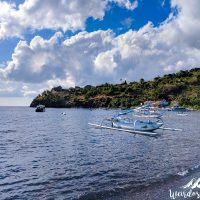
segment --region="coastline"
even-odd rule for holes
[[[118,84],[105,83],[100,85],[93,86],[91,85],[87,85],[83,87],[76,86],[72,88],[65,89],[60,86],[55,87],[50,90],[46,90],[44,91],[33,99],[30,105],[32,108],[40,104],[44,105],[47,107],[72,108],[76,107],[87,108],[127,108],[139,106],[148,102],[152,102],[156,105],[169,106],[174,105],[178,105],[184,107],[191,108],[196,110],[200,109],[200,106],[198,96],[199,98],[200,69],[196,68],[189,71],[181,71],[174,74],[169,74],[162,77],[156,77],[152,80],[145,81],[142,79],[137,82],[125,82]]]

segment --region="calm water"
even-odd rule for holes
[[[177,176],[182,176],[192,172],[192,169],[199,170],[200,158],[200,113],[196,112],[191,112],[186,116],[178,116],[170,111],[164,119],[166,126],[170,126],[176,128],[183,128],[185,132],[172,132],[168,131],[162,132],[158,138],[153,138],[142,136],[135,136],[132,134],[113,131],[93,129],[86,124],[89,122],[101,122],[101,119],[106,116],[111,116],[117,111],[111,110],[64,109],[47,109],[45,113],[35,113],[33,108],[13,107],[0,107],[0,199],[21,199],[86,199],[105,199],[110,195],[127,190],[150,185]],[[67,115],[61,115],[63,111]]]

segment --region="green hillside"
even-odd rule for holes
[[[41,94],[36,97],[32,102],[30,106],[33,107],[37,106],[39,104],[43,104],[47,107],[60,107],[69,108],[73,107],[94,108],[104,107],[108,108],[125,107],[129,107],[136,106],[148,100],[160,100],[164,99],[170,102],[176,100],[180,105],[197,109],[200,109],[200,68],[196,68],[189,71],[181,71],[175,74],[169,74],[162,77],[157,77],[150,81],[146,81],[142,78],[139,82],[135,82],[116,84],[110,84],[106,83],[101,85],[96,86],[92,86],[88,85],[83,88],[79,87],[64,89],[60,86],[54,88],[50,91],[45,91]]]

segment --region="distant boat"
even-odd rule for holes
[[[165,101],[167,100],[163,100],[159,102],[158,107],[165,107],[169,106],[169,102]]]
[[[149,104],[147,104],[140,107],[136,107],[138,108],[133,109],[133,115],[137,117],[141,117],[154,118],[161,118],[165,111],[166,110],[162,110],[157,107],[151,107],[151,105]]]
[[[45,106],[43,105],[38,105],[35,110],[35,112],[45,112]]]
[[[185,107],[175,106],[171,108],[171,111],[179,112],[182,113],[187,111],[187,109]]]

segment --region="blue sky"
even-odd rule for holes
[[[191,0],[189,5],[186,0],[96,0],[89,1],[85,0],[61,0],[55,1],[45,0],[41,1],[35,0],[9,0],[11,1],[0,0],[0,105],[6,104],[10,105],[21,104],[16,102],[16,99],[23,99],[21,105],[29,104],[32,98],[46,89],[50,89],[55,86],[60,85],[66,88],[78,85],[83,86],[87,84],[97,85],[105,82],[118,83],[120,79],[125,79],[129,81],[139,80],[141,78],[148,80],[161,75],[195,67],[199,64],[199,48],[200,44],[199,31],[199,21],[200,17],[198,9],[200,6],[199,0]]]
[[[125,8],[120,6],[115,3],[110,3],[102,20],[97,18],[96,20],[92,17],[88,17],[85,23],[86,23],[85,30],[89,32],[100,30],[106,30],[111,29],[117,35],[122,34],[126,32],[130,29],[137,30],[143,26],[150,21],[156,26],[157,26],[161,23],[168,17],[171,10],[170,5],[170,0],[140,0],[138,2],[138,6],[136,10],[128,10]],[[7,39],[3,40],[0,40],[0,49],[2,49],[0,56],[0,63],[6,62],[11,59],[12,54],[16,46],[20,39],[20,38],[15,37]],[[48,39],[58,30],[46,29],[41,30],[27,31],[23,36],[25,40],[30,42],[35,35],[39,35],[46,39]],[[69,30],[64,33],[67,37],[69,37],[76,34],[82,30],[78,30],[74,32]],[[24,0],[12,0],[12,2],[19,6],[19,4],[24,2]]]
[[[142,1],[138,1],[138,7],[134,11],[130,10],[128,10],[113,3],[111,4],[111,8],[106,11],[105,15],[103,20],[95,20],[91,17],[87,19],[86,25],[87,23],[86,30],[89,31],[93,31],[101,29],[105,30],[110,29],[112,29],[116,34],[120,34],[124,33],[130,29],[137,30],[143,26],[149,21],[150,21],[156,26],[157,26],[165,20],[169,15],[171,9],[170,8],[170,3],[171,2],[167,1],[163,4],[164,1],[158,0],[150,0],[152,1],[144,0],[140,0]],[[130,26],[126,26],[126,23],[122,23],[128,19],[132,20],[130,24]]]

